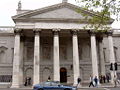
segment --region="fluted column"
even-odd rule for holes
[[[108,36],[108,40],[109,50],[109,57],[110,63],[113,63],[114,65],[115,61],[115,58],[113,44],[113,40],[112,36],[113,30],[112,32],[111,30],[107,32]],[[116,71],[115,71],[113,66],[113,71],[111,71],[111,83],[114,83],[113,79],[114,77],[115,74],[116,76]]]
[[[38,33],[42,30],[38,29],[34,29],[35,36],[34,39],[34,67],[33,80],[33,85],[40,83],[40,33]]]
[[[78,40],[77,31],[79,30],[72,30],[73,36],[72,36],[73,50],[73,70],[74,74],[73,72],[74,76],[74,85],[77,85],[77,80],[79,76],[80,78],[79,65],[79,59],[78,46]]]
[[[102,42],[103,38],[101,37],[98,38],[99,48],[99,52],[100,56],[99,54],[100,62],[99,60],[100,64],[100,70],[101,72],[100,71],[101,75],[104,75],[105,77],[105,62],[103,54],[103,43]]]
[[[54,73],[53,77],[54,81],[60,81],[60,65],[59,61],[60,63],[59,58],[59,33],[60,29],[53,29],[54,34],[53,45],[53,60],[54,64],[53,62]]]
[[[96,39],[95,32],[90,31],[92,32],[90,32],[91,38],[91,53],[92,65],[92,69],[93,77],[97,76],[97,78],[99,78],[98,71],[98,61],[97,54],[96,43]]]
[[[13,71],[12,80],[12,84],[11,88],[19,88],[20,86],[20,76],[19,78],[20,72],[20,34],[21,30],[19,29],[15,29],[14,32],[15,32],[15,36],[14,47],[14,53],[13,66]]]

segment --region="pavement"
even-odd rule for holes
[[[106,84],[102,84],[97,87],[88,87],[88,85],[83,86],[79,86],[78,89],[79,90],[120,90],[120,84],[118,85],[117,85],[116,89],[113,87],[115,86],[109,83],[104,83]],[[0,90],[32,90],[32,87],[23,87],[18,89],[7,87],[0,87]]]

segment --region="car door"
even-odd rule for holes
[[[54,83],[50,82],[51,83],[43,87],[44,90],[62,90],[64,89],[60,86]]]

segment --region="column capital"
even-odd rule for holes
[[[96,32],[93,30],[88,30],[89,35],[94,36],[96,35]]]
[[[56,35],[60,32],[60,28],[53,28],[52,30],[55,35]]]
[[[72,29],[71,32],[73,35],[77,35],[77,34],[79,30],[80,29]]]
[[[21,34],[22,30],[23,29],[17,28],[15,28],[14,31],[15,34]]]
[[[59,32],[60,30],[60,28],[53,28],[52,31],[55,32]]]
[[[35,34],[40,34],[40,33],[42,29],[40,28],[34,28],[33,30]]]
[[[113,34],[113,30],[109,30],[105,33],[109,36],[112,36]]]

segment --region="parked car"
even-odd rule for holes
[[[48,82],[44,82],[40,84],[37,84],[33,86],[33,90],[77,90],[76,87],[68,86],[61,85],[58,81],[46,81]]]

